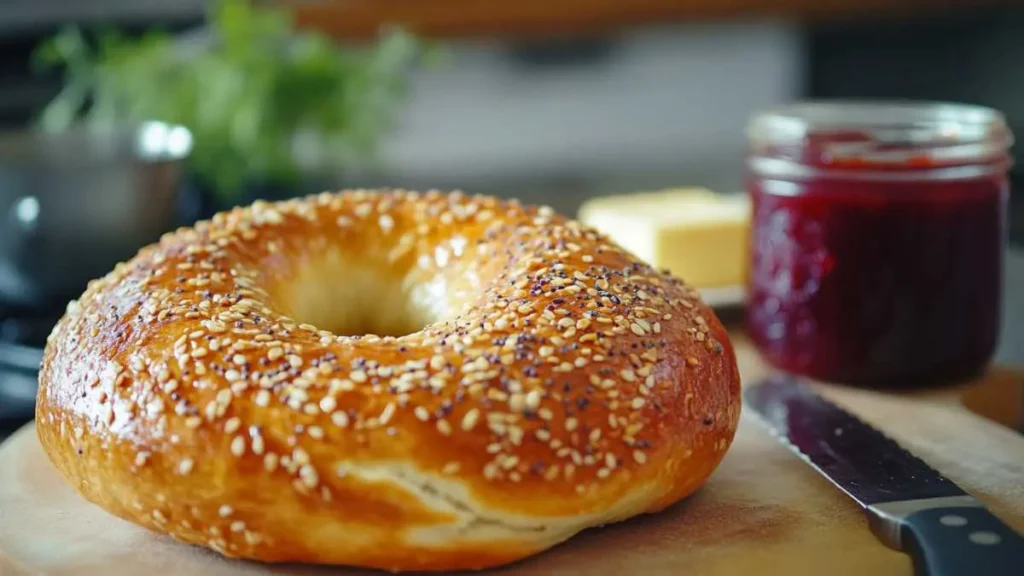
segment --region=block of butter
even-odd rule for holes
[[[692,286],[699,289],[741,286],[745,283],[751,213],[748,197],[744,194],[719,194],[703,188],[681,188],[601,197],[586,201],[579,210],[579,220],[606,234],[621,246],[658,268],[666,268]]]

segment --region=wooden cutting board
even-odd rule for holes
[[[493,572],[498,574],[701,575],[767,574],[844,576],[911,574],[911,564],[905,555],[885,549],[869,532],[860,509],[767,434],[748,410],[743,416],[736,441],[706,487],[691,498],[663,512],[580,534],[566,543],[536,557]],[[63,576],[128,576],[159,574],[169,576],[336,575],[377,574],[371,571],[286,565],[267,565],[224,559],[204,549],[184,545],[124,522],[83,501],[65,486],[42,452],[30,424],[0,447],[0,576],[46,575]],[[989,505],[1018,530],[1024,530],[1024,436],[1007,427],[981,417],[964,407],[991,412],[1010,425],[1020,416],[1024,375],[996,368],[979,381],[953,389],[899,395],[823,386],[822,392],[885,431]],[[745,383],[767,371],[742,337],[736,342]]]

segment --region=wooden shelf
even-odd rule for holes
[[[276,0],[293,8],[300,26],[320,29],[340,38],[363,38],[374,35],[381,25],[400,23],[427,37],[492,36],[525,36],[598,33],[628,26],[674,21],[762,17],[833,18],[862,17],[931,13],[952,8],[975,7],[1008,3],[983,0]]]

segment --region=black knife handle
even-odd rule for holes
[[[916,575],[923,576],[1018,576],[1024,574],[1024,538],[983,507],[955,507],[931,508],[912,513],[902,519],[902,538],[905,550],[912,556]]]

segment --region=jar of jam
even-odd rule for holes
[[[876,386],[919,386],[960,380],[981,372],[993,355],[1000,326],[1000,305],[1012,136],[1001,113],[982,107],[940,103],[803,102],[757,114],[749,124],[748,189],[754,207],[747,318],[749,336],[767,360],[780,369],[822,380]]]

